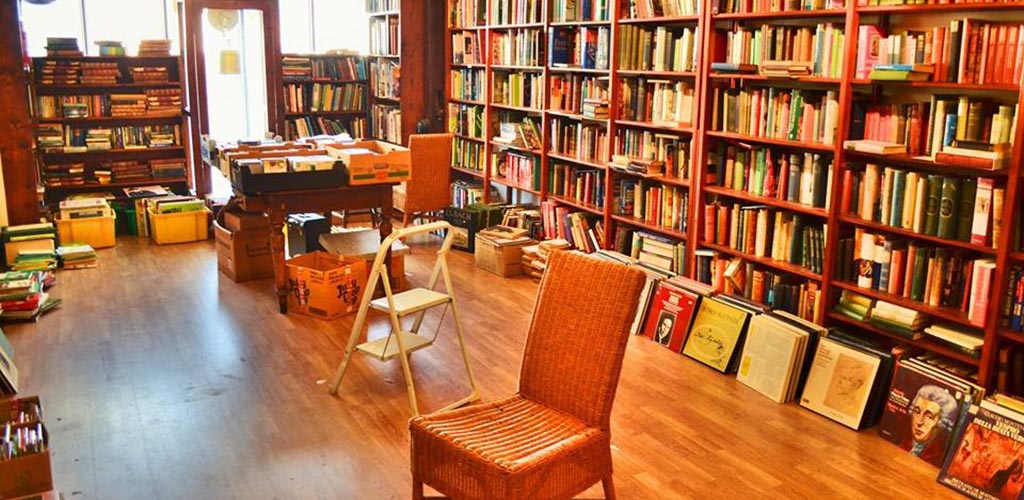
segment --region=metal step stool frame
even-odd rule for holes
[[[376,289],[378,279],[382,282],[388,305],[388,313],[391,324],[388,341],[396,340],[399,350],[399,357],[401,361],[413,416],[418,416],[419,412],[409,360],[409,352],[403,339],[400,317],[395,309],[395,301],[385,265],[386,256],[395,241],[419,234],[445,230],[445,237],[436,259],[426,290],[434,290],[439,278],[443,279],[445,291],[449,298],[446,302],[434,306],[443,305],[451,308],[455,329],[471,391],[468,396],[453,403],[441,410],[448,410],[479,401],[479,393],[468,355],[447,260],[447,256],[453,243],[454,233],[449,223],[442,221],[396,230],[383,241],[376,255],[349,339],[343,359],[329,387],[329,391],[332,395],[337,393],[353,354],[358,349],[357,344],[362,334],[373,299],[371,291]],[[410,333],[417,335],[422,324],[427,308],[414,313],[416,317]]]

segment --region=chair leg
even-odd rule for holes
[[[424,500],[424,495],[423,489],[424,487],[423,482],[414,476],[413,478],[412,491],[412,500]]]
[[[602,479],[602,484],[606,500],[616,500],[616,495],[614,486],[613,481],[613,477],[611,473]]]

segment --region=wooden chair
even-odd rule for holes
[[[451,204],[451,195],[450,180],[452,160],[452,134],[414,134],[409,137],[412,166],[412,179],[394,188],[394,207],[403,213],[403,226],[407,226],[418,217],[434,212],[442,211]],[[428,217],[434,220],[438,217]]]
[[[455,500],[569,499],[601,480],[607,499],[614,499],[609,422],[631,324],[645,277],[641,271],[569,252],[555,252],[540,287],[521,366],[519,390],[515,396],[485,404],[413,418],[410,422],[413,499],[422,499],[424,483]]]

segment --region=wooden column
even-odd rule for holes
[[[9,222],[13,224],[36,223],[39,217],[36,189],[37,185],[36,165],[33,156],[33,127],[29,103],[28,80],[24,66],[22,42],[17,0],[0,0],[0,149]]]

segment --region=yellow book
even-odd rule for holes
[[[733,371],[733,362],[750,317],[750,313],[724,302],[717,298],[702,300],[683,349],[684,354],[702,363],[723,373]]]

